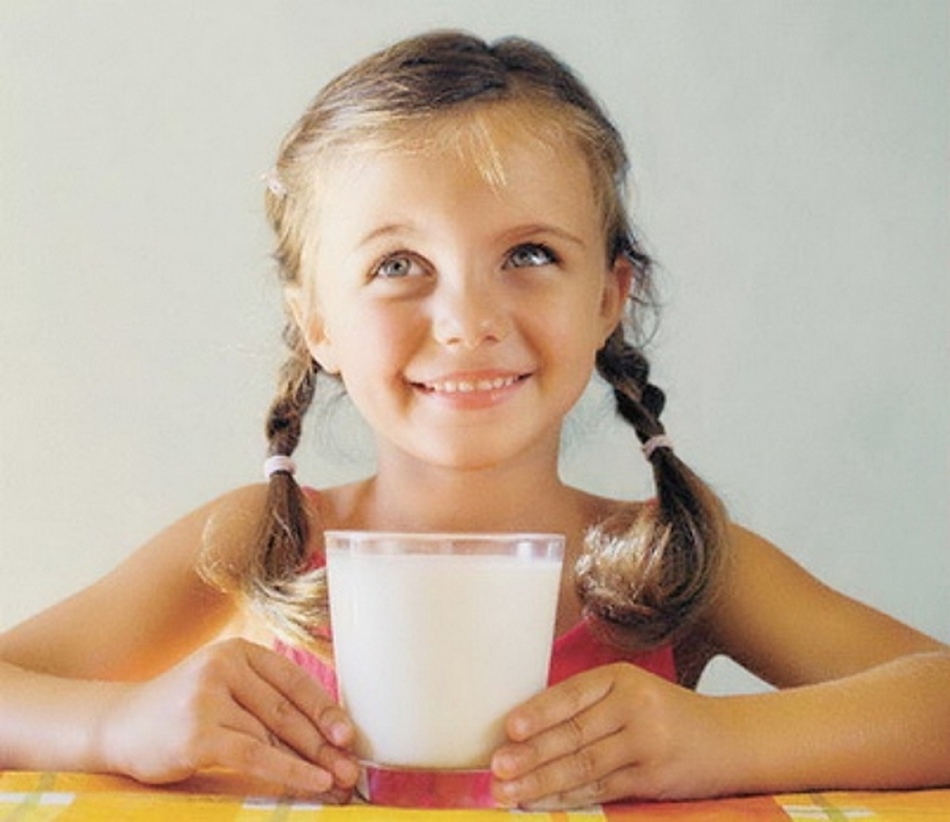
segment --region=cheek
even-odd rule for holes
[[[413,321],[412,311],[382,310],[361,318],[358,326],[353,329],[358,339],[357,344],[364,349],[373,347],[375,357],[380,364],[388,363],[390,368],[397,368],[405,364],[405,360],[418,344],[418,323]]]
[[[340,357],[341,370],[345,378],[362,382],[388,376],[401,371],[412,348],[413,339],[408,318],[399,316],[400,312],[382,311],[353,312],[336,324],[334,343]]]
[[[561,300],[538,313],[538,320],[541,328],[547,328],[546,332],[561,349],[565,357],[582,360],[591,359],[598,349],[602,346],[605,334],[605,321],[600,311],[600,296],[586,290],[574,295],[571,299]]]

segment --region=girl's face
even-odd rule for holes
[[[313,355],[327,371],[339,373],[351,398],[375,432],[380,466],[393,459],[464,469],[487,468],[518,458],[556,459],[561,423],[590,380],[596,352],[619,321],[629,286],[629,268],[606,260],[604,232],[584,156],[568,143],[541,144],[522,127],[512,127],[513,107],[501,106],[479,119],[490,140],[479,152],[461,150],[458,143],[420,151],[351,151],[321,175],[321,193],[307,232],[316,239],[309,248],[306,282],[289,293],[289,301]],[[495,174],[485,173],[486,158]]]

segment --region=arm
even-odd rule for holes
[[[263,498],[259,487],[233,493],[185,517],[150,541],[101,581],[0,636],[0,767],[117,771],[151,782],[178,780],[203,767],[225,766],[309,792],[326,792],[333,784],[346,789],[356,781],[355,764],[340,750],[349,746],[353,732],[344,715],[312,680],[289,661],[264,648],[237,639],[204,647],[232,618],[236,609],[231,597],[205,584],[195,565],[210,520],[223,517],[228,521],[225,551],[242,550]]]
[[[787,790],[812,787],[890,788],[950,784],[950,648],[877,611],[824,586],[769,543],[746,530],[736,529],[736,559],[708,631],[713,645],[782,691],[754,696],[725,698],[717,706],[725,737],[730,738],[742,784],[731,784],[730,790]]]
[[[950,785],[950,654],[945,650],[899,658],[838,680],[755,696],[723,698],[718,705],[720,738],[728,741],[733,775],[722,774],[725,792],[767,792],[831,788],[895,789]]]
[[[220,506],[237,504],[234,494],[185,516],[145,544],[101,580],[0,635],[0,659],[27,669],[64,677],[88,679],[142,680],[166,669],[212,638],[236,615],[234,599],[208,586],[195,570],[206,522]],[[253,495],[249,491],[239,492],[237,498],[252,504]]]
[[[820,584],[771,545],[745,530],[735,529],[735,559],[698,643],[729,655],[782,690],[758,696],[704,697],[623,664],[595,669],[554,687],[514,711],[507,720],[512,743],[498,752],[492,765],[499,782],[496,793],[504,803],[561,807],[630,797],[679,798],[824,787],[875,788],[950,784],[950,651],[943,645]]]

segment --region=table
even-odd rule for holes
[[[404,810],[355,804],[343,807],[322,806],[312,802],[275,797],[272,786],[253,782],[225,772],[211,772],[170,787],[146,786],[119,776],[65,773],[0,771],[0,822],[85,822],[92,819],[113,822],[264,822],[268,820],[322,822],[487,822],[500,820],[570,822],[648,822],[655,820],[715,821],[738,820],[745,822],[803,820],[889,822],[950,820],[950,789],[904,792],[832,792],[763,796],[681,803],[619,804],[561,813],[532,813],[497,811]]]

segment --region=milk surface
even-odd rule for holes
[[[327,555],[334,651],[342,701],[358,729],[357,756],[379,764],[432,768],[478,768],[487,766],[492,752],[504,739],[502,720],[508,711],[546,686],[559,586],[561,559],[496,555],[363,553],[329,547]]]

